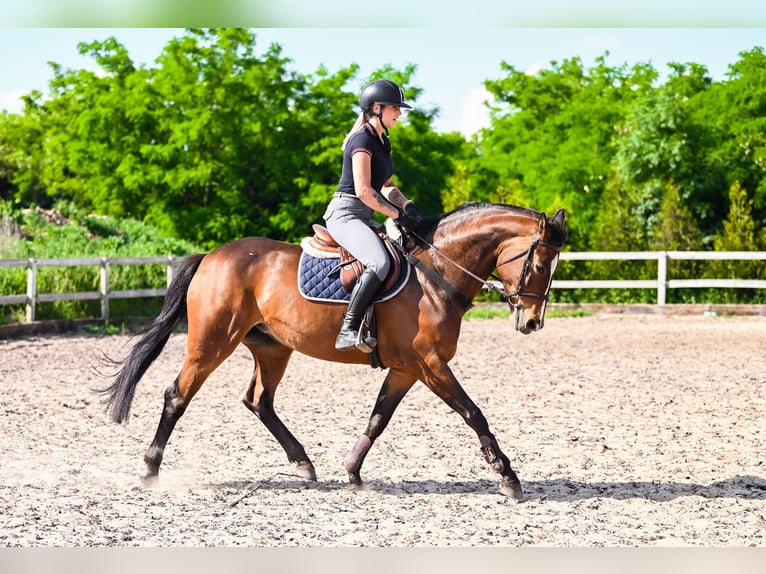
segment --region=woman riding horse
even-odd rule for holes
[[[374,211],[397,221],[400,226],[410,229],[421,216],[418,209],[393,183],[394,166],[391,156],[391,145],[388,136],[389,129],[395,126],[404,108],[412,108],[405,102],[401,88],[390,80],[376,80],[363,88],[360,98],[361,114],[343,142],[343,161],[340,181],[324,215],[328,229],[335,240],[366,267],[351,292],[351,297],[335,345],[338,350],[353,350],[357,345],[358,333],[364,312],[378,291],[390,269],[389,256],[377,233],[370,228]]]
[[[388,370],[366,427],[343,461],[352,485],[361,485],[361,467],[371,447],[387,426],[398,405],[416,381],[421,381],[459,415],[476,434],[482,454],[500,478],[501,491],[522,499],[522,486],[478,406],[470,399],[448,364],[455,354],[462,320],[467,307],[482,287],[498,291],[513,310],[511,317],[518,332],[528,334],[542,329],[551,283],[560,251],[566,238],[563,209],[552,218],[535,211],[501,204],[467,204],[444,215],[424,218],[413,231],[428,246],[408,261],[415,267],[402,291],[375,307],[379,358]],[[187,350],[179,374],[166,390],[157,431],[143,458],[146,465],[145,483],[156,481],[172,430],[211,373],[242,344],[252,353],[254,368],[242,400],[274,436],[302,477],[316,481],[315,467],[303,447],[273,409],[275,396],[293,351],[327,361],[369,365],[369,356],[357,350],[346,352],[335,349],[334,338],[343,315],[339,304],[309,301],[299,293],[297,272],[302,253],[301,246],[261,237],[248,237],[222,246],[209,253],[189,256],[180,264],[169,287],[161,313],[135,343],[109,387],[103,389],[113,421],[122,423],[128,418],[137,385],[182,320],[187,323]]]

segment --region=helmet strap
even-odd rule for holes
[[[379,119],[380,123],[384,130],[386,136],[388,137],[390,136],[388,127],[384,124],[383,119],[383,108],[386,107],[382,104],[378,104],[380,105],[380,109],[379,113],[375,114]]]

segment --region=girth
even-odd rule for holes
[[[323,225],[316,224],[312,225],[314,235],[309,238],[309,246],[314,250],[340,256],[340,260],[337,268],[340,272],[340,278],[343,288],[350,292],[365,268],[364,264],[336,242],[327,229]],[[385,232],[385,227],[374,222],[372,228],[379,236],[387,250],[391,264],[389,272],[380,290],[385,291],[394,285],[402,270],[402,260],[400,252],[396,249]]]

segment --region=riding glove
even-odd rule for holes
[[[421,211],[417,207],[414,202],[408,201],[404,206],[403,210],[405,214],[416,221],[420,221],[423,217]]]
[[[412,217],[405,212],[407,211],[401,211],[399,215],[395,221],[402,230],[410,232],[414,230],[418,220]]]

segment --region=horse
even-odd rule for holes
[[[501,493],[523,500],[521,483],[490,429],[486,418],[464,390],[448,365],[456,351],[462,318],[481,288],[497,291],[507,301],[516,330],[523,335],[542,330],[550,288],[560,252],[567,238],[563,208],[552,217],[531,209],[496,203],[466,203],[451,211],[421,219],[408,235],[415,245],[409,252],[407,265],[414,269],[398,295],[374,305],[378,355],[386,374],[367,425],[344,459],[350,488],[362,487],[361,467],[372,445],[385,429],[402,398],[419,380],[456,412],[478,436],[480,451],[491,468],[499,475]],[[164,393],[164,406],[155,435],[143,458],[147,473],[139,478],[146,486],[156,483],[167,443],[179,419],[211,373],[242,343],[252,354],[254,370],[241,401],[260,419],[284,450],[297,475],[308,481],[317,481],[315,467],[303,448],[274,410],[275,393],[293,352],[336,363],[365,364],[371,359],[364,351],[338,351],[333,346],[346,306],[311,301],[299,294],[297,269],[302,250],[300,245],[262,237],[249,237],[233,241],[204,254],[189,255],[181,261],[167,291],[162,310],[138,338],[124,359],[116,360],[112,383],[101,390],[108,415],[114,423],[123,423],[128,418],[136,386],[152,362],[158,357],[172,332],[185,320],[187,325],[187,351],[180,372]]]

